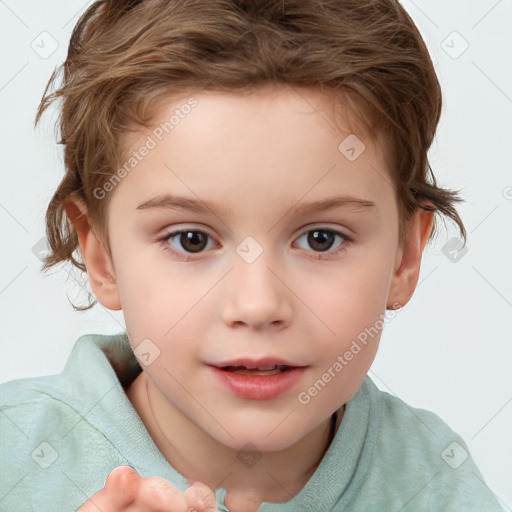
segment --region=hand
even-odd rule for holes
[[[215,496],[213,491],[205,485],[199,482],[194,482],[183,494],[167,481],[158,477],[142,477],[132,468],[128,466],[119,466],[109,474],[104,488],[95,494],[80,508],[78,512],[208,512],[218,512],[215,502]]]

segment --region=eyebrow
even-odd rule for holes
[[[229,214],[230,210],[227,206],[218,204],[213,202],[208,203],[197,199],[174,196],[169,194],[165,194],[150,199],[138,205],[136,209],[138,210],[159,209],[181,209],[201,213],[209,211],[213,212],[217,212],[225,214]]]
[[[136,210],[165,209],[181,209],[200,213],[204,213],[208,211],[218,214],[230,215],[231,210],[228,206],[196,199],[164,194],[145,201],[137,206]],[[345,195],[332,197],[317,201],[308,203],[302,203],[289,209],[288,214],[292,211],[297,215],[305,215],[340,208],[342,208],[356,212],[366,212],[373,211],[376,206],[374,202],[364,199],[358,198],[351,196]]]

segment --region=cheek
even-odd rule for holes
[[[172,328],[186,312],[194,298],[199,292],[194,290],[194,286],[185,286],[185,276],[176,265],[172,266],[167,264],[165,258],[156,248],[142,249],[124,247],[121,242],[117,247],[117,254],[121,255],[115,265],[117,285],[126,325],[134,341],[140,338],[155,336],[160,337],[165,332]],[[170,274],[172,267],[175,271]]]
[[[316,336],[315,353],[318,363],[315,369],[315,375],[311,385],[318,381],[320,390],[325,383],[326,392],[318,393],[319,403],[324,402],[327,409],[332,401],[344,401],[351,397],[363,380],[375,357],[382,331],[385,326],[385,315],[387,298],[392,269],[391,258],[383,259],[376,257],[377,252],[373,252],[373,257],[349,262],[337,272],[325,277],[324,282],[317,282],[317,286],[303,289],[302,294],[307,292],[308,302],[318,317],[315,321],[316,332],[324,334]],[[311,391],[314,395],[316,388]]]
[[[307,304],[311,306],[311,310],[317,314],[319,327],[329,336],[345,341],[357,336],[360,331],[374,324],[385,310],[391,277],[391,263],[380,260],[375,257],[366,261],[354,262],[344,265],[340,265],[340,270],[325,276],[320,280],[315,280],[315,286],[311,286],[311,280],[305,280],[308,284],[302,287],[301,296],[307,297]]]

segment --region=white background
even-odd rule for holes
[[[453,263],[443,254],[443,245],[458,232],[453,224],[441,225],[439,236],[425,251],[419,285],[413,299],[384,330],[380,351],[370,374],[378,386],[415,406],[434,411],[465,439],[481,472],[507,511],[512,509],[512,254],[512,29],[512,0],[417,0],[404,2],[428,44],[444,91],[444,110],[438,136],[430,155],[432,165],[441,185],[459,190],[467,202],[458,207],[468,232],[468,252]],[[44,237],[44,214],[48,202],[63,173],[61,149],[56,146],[51,114],[45,117],[39,130],[33,131],[34,114],[52,70],[65,59],[70,34],[78,16],[88,4],[73,0],[55,0],[51,2],[0,0],[0,120],[1,161],[0,214],[1,239],[0,290],[0,381],[60,372],[78,335],[89,333],[114,333],[122,331],[122,315],[97,307],[86,313],[76,313],[67,301],[81,298],[78,286],[69,281],[63,269],[44,276],[32,248]]]

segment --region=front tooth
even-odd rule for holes
[[[268,366],[258,367],[257,370],[262,371],[266,371],[273,370],[277,368],[277,365],[272,365]]]

